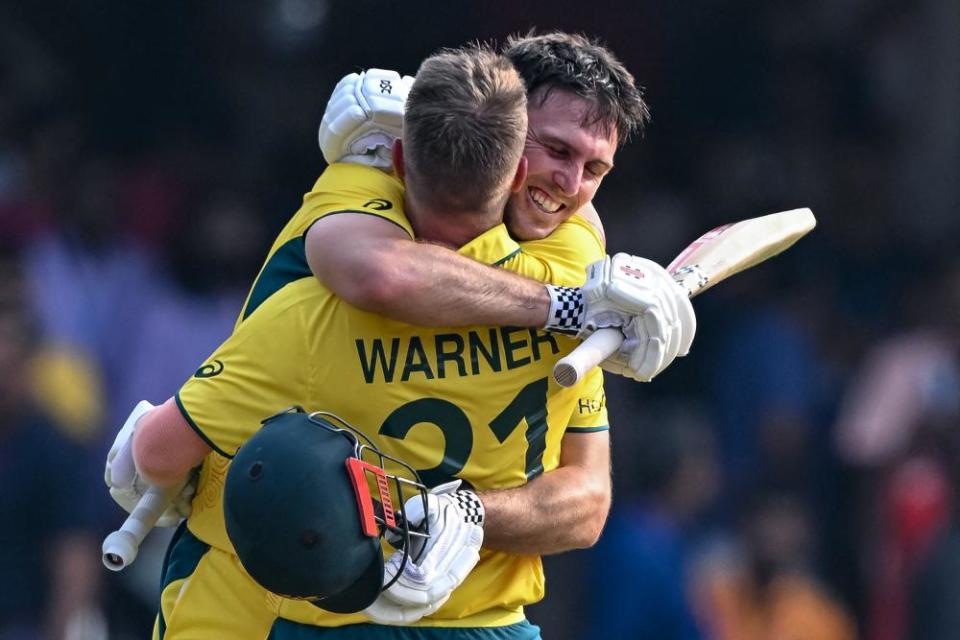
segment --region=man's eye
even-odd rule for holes
[[[601,167],[588,165],[586,169],[589,174],[594,177],[603,177],[606,172],[605,168]]]

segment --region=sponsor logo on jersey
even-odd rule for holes
[[[223,363],[219,360],[213,360],[213,363],[207,363],[202,366],[195,372],[194,377],[199,378],[210,378],[218,375],[223,371],[224,367]]]
[[[578,401],[578,410],[580,414],[594,414],[600,412],[604,407],[606,403],[606,398],[604,393],[599,400],[592,398],[580,398]]]
[[[393,208],[393,203],[385,199],[380,198],[376,198],[368,201],[364,203],[363,207],[380,211],[388,210]]]

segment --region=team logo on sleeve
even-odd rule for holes
[[[223,363],[219,360],[212,360],[214,362],[205,364],[202,366],[195,372],[194,377],[199,378],[210,378],[218,375],[223,371],[224,367]]]
[[[389,201],[381,198],[377,198],[368,201],[364,203],[363,207],[380,211],[388,210],[393,208],[393,204]]]

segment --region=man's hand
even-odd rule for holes
[[[337,85],[326,107],[319,130],[319,144],[325,160],[330,164],[337,162],[352,162],[389,170],[392,166],[391,148],[394,141],[402,135],[402,125],[405,102],[414,79],[410,76],[401,76],[395,71],[372,69],[359,74],[352,73],[344,77]]]
[[[137,404],[118,433],[112,446],[109,450],[105,466],[104,479],[112,498],[128,513],[132,513],[149,486],[137,471],[132,452],[132,443],[137,424],[142,417],[155,407],[145,399]],[[174,500],[158,520],[156,526],[165,527],[176,526],[182,518],[189,516],[193,496],[196,490],[196,474],[191,474],[184,484]]]
[[[599,365],[605,370],[640,381],[649,381],[667,367],[677,356],[687,356],[696,332],[696,317],[687,292],[677,284],[667,271],[656,262],[622,253],[590,266],[588,270],[588,280],[583,289],[587,311],[584,326],[583,337],[601,328],[618,326],[619,319],[617,309],[635,309],[639,312],[625,324],[619,325],[626,337],[619,351]]]
[[[409,557],[397,581],[382,593],[364,613],[376,622],[383,624],[409,624],[439,609],[477,564],[483,539],[484,508],[478,496],[471,490],[458,490],[460,480],[437,486],[428,493],[427,514],[423,514],[423,501],[417,496],[407,501],[403,513],[411,528],[422,529],[425,521],[431,537],[422,542],[413,541]],[[394,578],[402,565],[402,553],[394,553],[385,565],[385,584]]]
[[[547,328],[585,338],[600,328],[619,328],[626,338],[619,351],[601,364],[604,369],[640,381],[649,381],[664,369],[677,357],[688,353],[696,331],[696,318],[687,294],[660,265],[646,259],[620,253],[588,266],[587,281],[580,289],[548,286],[551,297],[551,307]]]

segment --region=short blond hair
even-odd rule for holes
[[[404,161],[408,186],[415,186],[417,197],[440,212],[489,211],[492,206],[502,207],[523,151],[527,128],[526,91],[523,81],[509,61],[486,46],[474,45],[452,50],[444,50],[426,59],[420,67],[406,103],[404,119]]]

